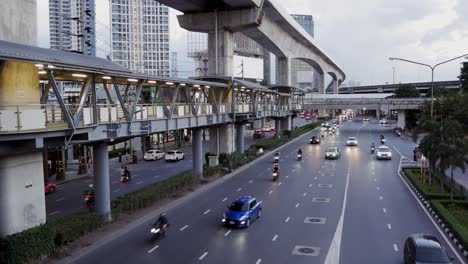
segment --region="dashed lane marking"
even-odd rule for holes
[[[209,209],[205,211],[204,214],[204,215],[208,214],[211,210],[209,210]]]
[[[381,196],[380,195],[379,200],[383,200],[383,197]]]
[[[120,191],[120,189],[117,189],[113,191],[115,193]]]
[[[386,213],[387,213],[387,212],[386,208],[383,208],[383,212]]]
[[[270,190],[269,192],[270,196],[273,192],[273,190]]]
[[[297,209],[299,207],[299,203],[298,202],[295,206]]]
[[[208,252],[206,252],[202,254],[199,258],[199,260],[203,260],[208,254]]]
[[[180,231],[182,231],[186,229],[187,227],[188,229],[188,225],[183,226],[185,227],[180,228]]]
[[[159,245],[154,246],[156,247],[151,248],[148,252],[149,253],[151,253],[158,248],[159,248]]]
[[[231,232],[233,230],[227,230],[229,231],[225,232],[224,236],[228,236]]]
[[[306,196],[307,194],[307,192],[303,193],[303,196]]]
[[[286,178],[289,178],[289,175],[287,175]]]
[[[65,199],[65,198],[62,197],[62,198],[57,199],[56,202],[59,202]]]
[[[314,177],[314,180],[317,180],[318,178],[319,177]]]
[[[379,186],[378,188],[377,186],[377,190],[380,190]]]
[[[223,199],[222,202],[225,202],[228,198],[227,197]]]
[[[62,213],[60,211],[56,211],[54,212],[49,214],[49,216],[56,215],[54,214]]]
[[[272,241],[276,241],[278,237],[278,235],[275,235],[272,240]]]
[[[286,224],[288,221],[289,223],[290,217],[287,217],[285,220]]]
[[[282,183],[283,182],[279,182],[278,185],[281,185]]]
[[[140,181],[136,183],[138,185],[143,183],[143,181]]]
[[[242,189],[243,188],[239,188],[238,190],[237,188],[237,192],[241,191]]]
[[[262,261],[262,259],[258,259],[256,262],[256,264],[260,264]]]
[[[253,180],[250,180],[249,183],[253,183]]]
[[[387,224],[388,229],[391,230],[392,229],[391,224]]]
[[[312,184],[309,184],[309,188],[313,187],[312,186]]]
[[[396,244],[393,244],[394,251],[398,252],[398,248]]]

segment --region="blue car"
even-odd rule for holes
[[[228,211],[224,213],[222,221],[224,225],[228,226],[241,227],[249,227],[251,222],[260,217],[262,209],[259,201],[258,203],[255,197],[249,196],[245,196],[237,199],[228,207]]]

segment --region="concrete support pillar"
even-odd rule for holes
[[[43,155],[42,151],[39,151],[30,153],[18,155],[11,154],[11,155],[0,157],[0,236],[3,236],[19,232],[41,224],[45,223],[46,219],[45,197],[44,192],[43,159]]]
[[[281,130],[281,126],[280,119],[275,119],[275,138],[280,138]]]
[[[405,129],[406,125],[406,114],[405,110],[398,110],[397,127],[399,127],[403,129]]]
[[[381,116],[380,118],[381,114],[380,116],[381,113],[379,112],[381,112],[379,108],[377,108],[376,111],[376,116],[377,120],[380,120]]]
[[[278,66],[277,64],[278,78],[277,83],[283,85],[291,85],[291,59],[289,58],[278,58]]]
[[[132,149],[135,151],[137,156],[141,156],[142,154],[142,138],[140,137],[135,137],[130,139]]]
[[[254,120],[253,124],[253,128],[254,130],[259,129],[263,128],[262,127],[261,123],[261,119],[258,119]]]
[[[210,153],[217,153],[219,147],[219,153],[231,153],[235,151],[234,124],[226,124],[224,125],[220,125],[218,128],[212,127],[209,128],[210,138]]]
[[[264,128],[265,126],[265,118],[261,118],[260,121],[261,119],[261,128]]]
[[[244,153],[244,140],[245,124],[241,124],[236,126],[236,151],[240,153]]]
[[[339,84],[338,80],[333,80],[332,83],[333,88],[333,92],[334,94],[338,94],[339,90]]]
[[[233,33],[225,30],[218,30],[217,41],[216,40],[216,35],[214,31],[208,33],[208,75],[219,75],[232,76],[234,75],[233,68],[233,52],[234,48],[233,37]],[[218,66],[216,68],[216,61]]]
[[[292,120],[291,116],[287,116],[289,117],[286,117],[280,120],[281,124],[281,130],[282,132],[288,130],[292,130]]]
[[[323,74],[318,73],[317,75],[318,79],[318,93],[321,94],[325,94],[325,87],[326,89],[325,82],[325,75]]]
[[[94,173],[94,179],[95,199],[96,209],[97,213],[103,217],[107,221],[111,221],[110,192],[109,167],[108,154],[108,147],[106,143],[102,142],[93,146]]]
[[[192,131],[192,143],[193,165],[193,175],[199,177],[203,176],[203,161],[202,140],[202,130],[201,128],[197,128]]]

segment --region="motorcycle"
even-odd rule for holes
[[[94,193],[92,192],[87,192],[84,196],[84,198],[85,202],[88,207],[92,206],[94,203]]]
[[[273,181],[277,181],[279,177],[279,171],[273,171],[272,175],[272,179]]]
[[[373,147],[371,147],[371,154],[374,154],[375,150],[375,148]]]
[[[322,139],[324,136],[323,132],[321,135]]]
[[[275,164],[279,162],[279,156],[275,156],[274,158],[274,162]]]
[[[160,225],[156,225],[158,226],[152,226],[150,230],[151,236],[151,242],[153,243],[162,237],[165,237],[165,233],[166,233]],[[166,228],[167,230],[167,227]]]
[[[386,140],[385,138],[381,138],[381,143],[384,144],[385,144]]]
[[[124,183],[130,181],[130,179],[129,175],[121,175],[120,179],[121,183]]]
[[[298,161],[301,161],[302,157],[302,154],[298,154],[297,157]]]

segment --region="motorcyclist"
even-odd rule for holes
[[[297,153],[298,155],[302,155],[302,151],[300,147]]]
[[[384,139],[384,135],[382,133],[380,136],[381,139]]]
[[[279,166],[278,164],[275,164],[273,168],[273,172],[275,173],[275,172],[279,173],[279,169],[280,171]]]
[[[126,165],[124,168],[124,176],[126,176],[129,181],[131,178],[131,174]]]
[[[373,141],[370,146],[372,148],[370,149],[375,149],[375,145]]]
[[[165,237],[166,235],[167,228],[169,223],[165,215],[165,213],[161,213],[159,217],[153,225],[153,227],[157,227],[159,226],[161,230],[161,235]]]

